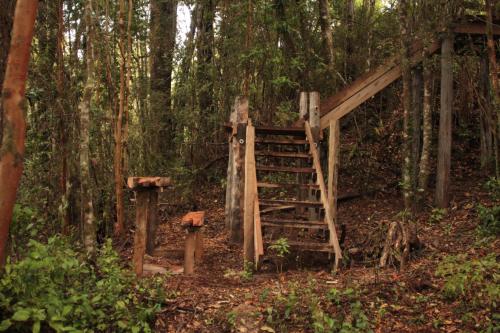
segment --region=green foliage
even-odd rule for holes
[[[286,291],[280,291],[272,300],[272,306],[267,306],[264,314],[267,323],[279,331],[286,332],[288,324],[300,324],[313,328],[315,333],[334,333],[338,332],[349,333],[371,332],[369,320],[364,312],[362,304],[359,300],[359,292],[351,288],[341,291],[334,288],[330,289],[323,298],[324,293],[317,293],[315,283],[313,279],[306,288],[302,287],[297,283],[290,283]]]
[[[269,246],[269,250],[270,250],[279,257],[283,258],[288,254],[290,253],[289,248],[289,246],[287,238],[282,237],[273,242],[273,244]]]
[[[431,214],[429,218],[429,222],[434,223],[439,223],[446,215],[447,211],[446,209],[438,208],[433,208]]]
[[[496,200],[500,199],[500,179],[493,177],[486,182],[484,186],[489,192],[493,199]]]
[[[52,237],[46,245],[35,241],[29,241],[27,254],[25,258],[15,263],[7,263],[4,274],[0,281],[0,331],[38,332],[51,330],[58,332],[151,332],[149,323],[160,308],[164,296],[162,290],[162,279],[146,280],[136,283],[132,274],[120,267],[119,258],[112,248],[111,241],[106,242],[98,254],[94,264],[72,249],[62,238]]]
[[[445,257],[436,270],[436,276],[445,278],[445,283],[442,289],[442,292],[445,298],[451,300],[461,300],[464,304],[468,305],[488,307],[496,307],[500,296],[500,265],[497,261],[496,255],[493,253],[484,257],[477,259],[468,259],[466,255],[449,256]]]
[[[500,206],[496,205],[490,208],[486,207],[482,205],[478,205],[477,210],[480,222],[478,227],[478,231],[481,236],[498,236],[500,233]]]

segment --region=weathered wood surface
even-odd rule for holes
[[[144,255],[146,251],[147,233],[147,227],[149,204],[149,194],[146,190],[137,192],[136,205],[136,228],[134,236],[134,249],[133,260],[134,270],[137,276],[142,276],[143,272],[143,267]]]
[[[130,189],[134,190],[146,188],[152,188],[157,187],[155,188],[166,187],[172,185],[171,177],[129,177],[127,181],[127,185]]]
[[[181,223],[182,226],[186,228],[187,227],[201,227],[204,225],[205,215],[205,211],[197,211],[195,212],[190,212],[183,216]]]
[[[313,163],[316,170],[317,176],[317,182],[320,187],[321,197],[321,202],[325,210],[325,219],[328,225],[330,233],[330,244],[333,246],[335,254],[336,265],[337,267],[338,262],[342,257],[342,252],[339,243],[336,230],[334,221],[331,214],[331,209],[328,205],[328,201],[326,187],[324,182],[324,178],[322,173],[318,150],[314,145],[310,145],[310,150],[313,157]],[[307,137],[311,142],[313,139],[313,135],[309,123],[305,121],[305,128]]]
[[[330,121],[329,132],[329,140],[328,163],[328,206],[331,207],[331,215],[334,220],[336,225],[338,225],[337,214],[337,208],[338,194],[337,190],[338,178],[339,163],[340,143],[340,125],[338,119],[334,119]]]
[[[194,272],[195,264],[195,260],[196,240],[197,232],[194,232],[188,231],[186,235],[185,245],[184,262],[184,274],[189,275],[193,274]]]
[[[391,59],[373,71],[361,77],[335,95],[327,99],[321,106],[321,128],[323,129],[329,126],[330,119],[339,119],[344,116],[395,81],[402,75],[402,67],[395,61],[395,57]],[[411,58],[411,65],[414,66],[423,60],[422,47],[414,47],[414,51]],[[440,44],[436,42],[429,47],[429,55],[439,50]]]
[[[246,125],[248,121],[248,100],[243,97],[238,97],[235,101],[234,109],[236,114],[236,122],[233,126],[231,147],[232,146],[234,156],[233,159],[233,174],[231,182],[230,207],[229,211],[231,215],[230,219],[230,238],[232,242],[238,243],[242,243],[243,239],[243,213],[244,197],[243,193],[244,189],[244,165],[245,155]]]
[[[148,209],[147,224],[146,247],[146,254],[152,255],[156,246],[156,235],[157,227],[159,222],[158,213],[158,193],[156,189],[147,192],[148,194],[148,203],[147,201]]]
[[[244,196],[244,247],[243,245],[244,259],[247,262],[251,262],[255,259],[254,228],[254,204],[257,193],[256,192],[257,187],[256,184],[256,173],[254,144],[255,136],[255,130],[250,121],[247,127],[246,138],[245,161],[245,173]]]
[[[441,62],[441,105],[439,127],[438,156],[436,187],[435,200],[438,208],[447,208],[449,203],[450,166],[451,162],[452,128],[453,87],[453,36],[450,32],[443,40]]]

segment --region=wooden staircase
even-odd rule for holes
[[[303,128],[297,127],[287,128],[265,127],[255,127],[251,126],[247,128],[246,157],[248,159],[245,170],[247,177],[245,181],[245,196],[254,201],[253,214],[248,214],[248,220],[252,220],[254,228],[254,250],[257,262],[260,256],[268,252],[267,248],[280,238],[286,238],[289,246],[299,250],[335,253],[336,263],[340,259],[341,254],[333,219],[327,203],[327,194],[319,159],[318,142],[315,142],[309,123],[306,121]],[[256,184],[256,191],[252,194],[252,182]],[[251,202],[246,202],[245,207],[251,207]]]

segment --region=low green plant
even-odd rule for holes
[[[500,298],[500,263],[497,262],[496,255],[493,253],[484,257],[476,259],[469,259],[465,254],[454,256],[448,256],[444,258],[437,268],[436,273],[437,277],[443,277],[445,281],[442,291],[445,298],[451,300],[456,300],[460,299],[465,305],[469,305],[483,307],[491,307],[495,308]]]
[[[432,209],[431,214],[429,218],[429,222],[434,223],[438,223],[445,217],[447,212],[446,209],[437,208],[433,208],[435,209]]]
[[[477,209],[478,215],[480,222],[477,229],[480,235],[484,237],[491,236],[496,236],[500,235],[500,206],[496,205],[490,208],[486,207],[482,205],[478,205]]]
[[[269,246],[269,250],[278,257],[279,261],[278,265],[277,266],[278,272],[282,273],[283,263],[284,259],[286,255],[290,253],[290,247],[287,238],[282,237],[274,241],[272,245]]]
[[[488,191],[493,199],[496,200],[500,199],[500,180],[499,178],[491,177],[485,184],[484,186]]]
[[[119,257],[113,249],[110,241],[106,242],[100,250],[94,262],[90,262],[86,257],[71,248],[65,240],[57,237],[51,237],[46,245],[33,240],[29,242],[26,257],[15,263],[8,262],[0,281],[0,331],[33,332],[47,331],[64,332],[151,332],[149,324],[159,310],[164,299],[162,280],[157,278],[151,280],[145,279],[138,283],[130,272],[121,267]]]

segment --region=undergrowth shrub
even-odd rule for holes
[[[480,222],[478,227],[478,231],[481,236],[496,236],[500,235],[500,206],[496,205],[490,208],[486,207],[482,205],[478,205],[477,209]]]
[[[451,300],[460,300],[465,304],[469,306],[479,307],[486,307],[497,308],[500,297],[500,263],[497,262],[496,254],[493,253],[484,257],[476,259],[469,259],[465,254],[454,256],[446,256],[437,268],[436,273],[437,277],[443,277],[445,281],[442,291],[445,298]]]
[[[111,241],[106,242],[100,250],[94,262],[90,261],[77,251],[73,250],[65,240],[57,237],[51,237],[46,245],[33,240],[29,242],[26,257],[15,263],[7,263],[4,274],[0,278],[0,331],[17,332],[45,332],[49,331],[62,332],[151,332],[149,324],[159,310],[164,298],[162,279],[142,280],[136,283],[133,274],[121,267],[119,257],[112,248]]]
[[[273,327],[277,332],[287,332],[289,325],[312,327],[315,333],[353,333],[372,332],[369,319],[364,312],[362,303],[359,300],[359,292],[354,289],[350,288],[341,291],[334,288],[330,289],[324,296],[316,291],[314,280],[310,282],[309,286],[303,287],[296,283],[290,283],[286,292],[280,291],[276,296],[271,299],[271,305],[267,306],[264,314],[267,324]],[[270,293],[266,293],[266,300]]]

